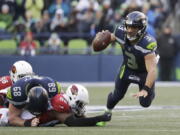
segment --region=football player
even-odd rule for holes
[[[99,122],[103,121],[108,121],[112,118],[110,113],[103,113],[105,114],[99,116],[86,118],[84,117],[79,117],[77,118],[72,111],[70,111],[68,106],[57,106],[53,105],[53,102],[58,101],[62,103],[67,105],[66,100],[64,97],[57,95],[61,92],[61,87],[59,83],[48,77],[41,77],[33,76],[35,77],[28,76],[22,78],[12,85],[11,89],[9,89],[7,94],[7,98],[9,102],[9,110],[8,114],[9,120],[9,124],[13,126],[37,126],[40,124],[42,116],[40,115],[45,115],[48,119],[52,120],[56,120],[69,126],[94,126]],[[29,120],[22,119],[21,116],[24,110],[28,110],[32,114],[36,116],[36,117]],[[52,105],[54,109],[50,110],[47,109]],[[62,108],[66,108],[64,113],[64,111],[61,111]],[[50,100],[52,104],[49,104]]]
[[[51,99],[51,104],[52,108],[50,108],[50,110],[54,110],[61,113],[65,112],[70,113],[74,113],[75,117],[79,118],[82,117],[86,117],[86,106],[89,102],[89,97],[88,90],[83,86],[79,84],[71,84],[67,89],[65,93],[62,92]],[[42,117],[39,117],[40,121],[40,126],[54,126],[54,125],[59,123],[60,122],[56,120],[52,120],[47,116],[47,113],[44,114],[40,116]]]
[[[111,111],[119,101],[123,99],[124,95],[125,95],[130,84],[133,83],[138,84],[139,88],[139,90],[136,94],[132,95],[137,98],[139,98],[139,102],[142,107],[149,107],[151,104],[155,96],[155,88],[156,70],[158,58],[157,57],[156,51],[157,47],[157,43],[155,38],[146,32],[147,24],[147,18],[145,14],[141,12],[137,11],[133,11],[126,16],[124,23],[124,25],[120,26],[116,29],[114,33],[111,33],[111,42],[115,41],[118,42],[121,46],[124,60],[118,73],[115,82],[115,86],[114,91],[109,93],[107,101],[107,111]]]
[[[10,76],[6,76],[0,77],[0,105],[2,108],[4,104],[7,91],[7,89],[11,87],[13,83],[14,83],[18,80],[25,76],[29,75],[33,75],[34,74],[32,66],[30,65],[31,64],[23,60],[22,60],[15,62],[12,66],[10,72],[9,70]]]
[[[50,108],[49,106],[48,110],[54,110],[61,113],[66,112],[72,112],[74,113],[76,117],[85,117],[85,107],[89,102],[89,95],[87,89],[83,86],[79,84],[72,84],[67,88],[66,93],[62,92],[53,97],[50,101]],[[58,120],[54,120],[50,118],[49,119],[48,113],[41,114],[43,115],[38,116],[39,120],[39,126],[53,126],[59,123],[59,121]],[[0,109],[0,126],[8,126],[8,110],[7,108],[4,108]],[[23,111],[21,118],[24,119],[29,120],[35,117],[37,117],[28,111]]]

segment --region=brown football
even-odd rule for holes
[[[94,39],[92,43],[93,48],[95,52],[101,51],[105,49],[106,47],[107,49],[107,47],[111,41],[111,33],[107,30],[105,31],[104,31],[97,33],[95,38]]]

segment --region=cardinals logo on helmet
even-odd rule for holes
[[[73,95],[77,95],[78,93],[78,89],[76,85],[72,85],[71,90],[71,91]]]

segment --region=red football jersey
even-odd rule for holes
[[[2,76],[4,77],[0,77],[0,90],[7,88],[11,86],[12,86],[12,82],[10,78],[10,76]]]
[[[53,108],[53,110],[56,110],[58,112],[63,112],[61,113],[70,112],[71,111],[71,107],[69,105],[67,100],[65,99],[64,94],[60,93],[62,94],[58,94],[51,99],[51,104]]]
[[[39,123],[42,124],[53,121],[54,120],[56,120],[49,115],[49,111],[48,111],[44,113],[37,117],[39,118]]]
[[[72,111],[71,110],[71,109],[66,99],[65,98],[63,93],[59,93],[61,94],[58,94],[51,99],[51,104],[52,108],[48,111],[47,112],[42,114],[38,117],[40,121],[40,124],[43,124],[48,122],[49,123],[54,120],[56,119],[50,117],[52,116],[49,115],[49,111],[54,110],[58,112],[64,113]]]

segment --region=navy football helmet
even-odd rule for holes
[[[37,86],[32,88],[31,88],[28,93],[27,102],[26,109],[29,111],[34,115],[38,115],[42,113],[47,111],[48,107],[48,94],[46,90],[42,87],[41,86]]]
[[[126,16],[125,22],[125,26],[127,37],[128,40],[133,41],[143,36],[146,30],[147,24],[147,18],[145,14],[141,12],[137,11],[134,11],[130,13]],[[133,28],[137,28],[138,30],[137,32],[133,34],[129,32],[128,32],[127,28],[129,27]]]

